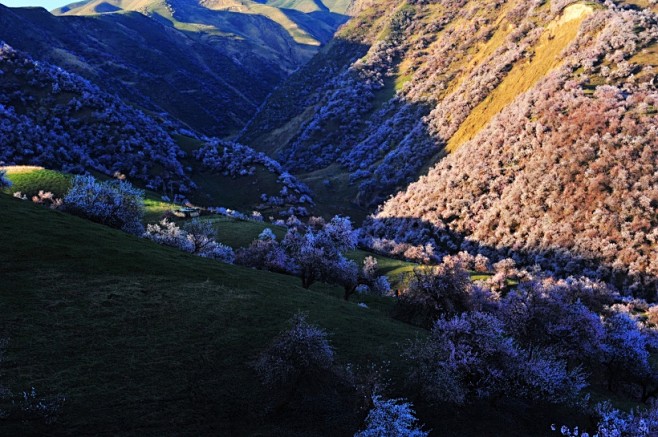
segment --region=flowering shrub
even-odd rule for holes
[[[259,356],[253,366],[263,383],[269,386],[285,386],[298,384],[303,380],[311,379],[319,373],[327,372],[333,365],[335,354],[327,339],[328,334],[322,329],[307,322],[307,316],[303,314],[296,314],[291,321],[291,328],[279,334]]]
[[[586,385],[584,375],[579,368],[568,370],[566,362],[558,360],[545,353],[531,355],[519,347],[505,331],[504,324],[491,314],[472,312],[449,318],[441,318],[435,324],[429,339],[413,344],[405,353],[411,368],[410,381],[429,401],[461,404],[484,398],[508,397],[564,404],[575,404],[580,402],[580,392]]]
[[[10,187],[12,184],[10,180],[6,177],[6,171],[2,169],[0,169],[0,189]]]
[[[233,249],[216,241],[216,232],[211,222],[195,219],[185,224],[181,230],[175,223],[169,221],[165,218],[158,224],[149,224],[143,237],[160,244],[166,245],[193,254],[203,257],[215,259],[225,263],[233,263],[235,260],[235,255]]]
[[[134,234],[139,235],[143,232],[142,220],[144,211],[143,191],[135,188],[129,183],[125,181],[113,181],[99,182],[91,176],[76,176],[73,180],[69,191],[63,199],[65,210],[70,213],[90,220]]]
[[[336,216],[328,223],[317,229],[310,228],[305,230],[300,230],[293,228],[289,230],[281,244],[293,263],[291,270],[297,272],[301,278],[303,287],[308,288],[316,281],[336,282],[349,288],[356,287],[356,276],[359,270],[354,263],[345,259],[343,253],[354,248],[356,244],[356,237],[352,227],[351,222],[348,218]]]
[[[609,402],[604,402],[597,405],[595,409],[597,415],[599,419],[595,432],[591,437],[653,437],[658,431],[658,410],[654,407],[644,410],[638,409],[628,412],[624,412],[614,408]],[[580,431],[578,427],[572,429],[564,425],[559,428],[560,435],[570,437],[590,437],[589,433]],[[558,431],[557,426],[553,425],[551,430]]]
[[[356,433],[354,437],[387,437],[391,436],[402,437],[424,437],[430,434],[418,426],[412,404],[396,399],[386,400],[377,394],[372,397],[373,406],[366,419],[366,428],[362,431]]]
[[[414,270],[409,285],[402,291],[395,313],[395,317],[430,328],[441,315],[450,315],[470,310],[471,291],[473,286],[468,273],[457,259],[448,257],[444,263],[433,267],[421,267]]]
[[[40,190],[37,195],[32,197],[32,202],[38,204],[47,206],[51,209],[60,209],[63,205],[63,200],[59,198],[55,198],[53,192],[45,192],[42,190]]]

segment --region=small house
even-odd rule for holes
[[[180,208],[173,211],[173,213],[176,217],[183,218],[192,218],[199,217],[200,215],[200,209],[196,208],[186,207],[182,208]]]

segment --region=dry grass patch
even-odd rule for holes
[[[575,4],[566,8],[559,19],[550,24],[540,38],[534,49],[534,54],[529,61],[522,63],[517,63],[511,71],[493,92],[473,110],[454,135],[448,140],[447,149],[452,152],[456,150],[459,146],[472,139],[485,127],[494,116],[511,103],[520,95],[527,91],[552,70],[560,66],[561,62],[560,55],[577,36],[581,24],[593,11],[592,6],[581,4]]]

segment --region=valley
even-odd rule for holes
[[[0,435],[233,435],[385,437],[537,435],[648,437],[658,434],[658,93],[658,4],[642,0],[86,0],[53,9],[0,7],[0,315]]]

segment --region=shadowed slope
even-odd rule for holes
[[[266,393],[247,364],[285,325],[286,320],[299,311],[308,311],[310,319],[334,334],[330,338],[341,360],[355,362],[370,359],[399,360],[397,343],[416,335],[417,330],[391,320],[375,311],[368,311],[329,295],[333,289],[321,286],[312,291],[301,290],[295,278],[231,266],[196,257],[0,194],[0,239],[3,248],[0,258],[0,310],[4,316],[0,329],[12,339],[3,367],[3,381],[18,390],[38,382],[40,392],[64,393],[68,399],[60,422],[47,430],[48,435],[91,433],[127,434],[139,430],[140,435],[227,433],[241,435],[262,432],[289,432],[294,429],[326,433],[350,433],[360,424],[319,414],[289,419],[281,430],[277,419],[261,414]],[[4,431],[14,435],[30,435],[45,432],[38,425],[3,422]]]

